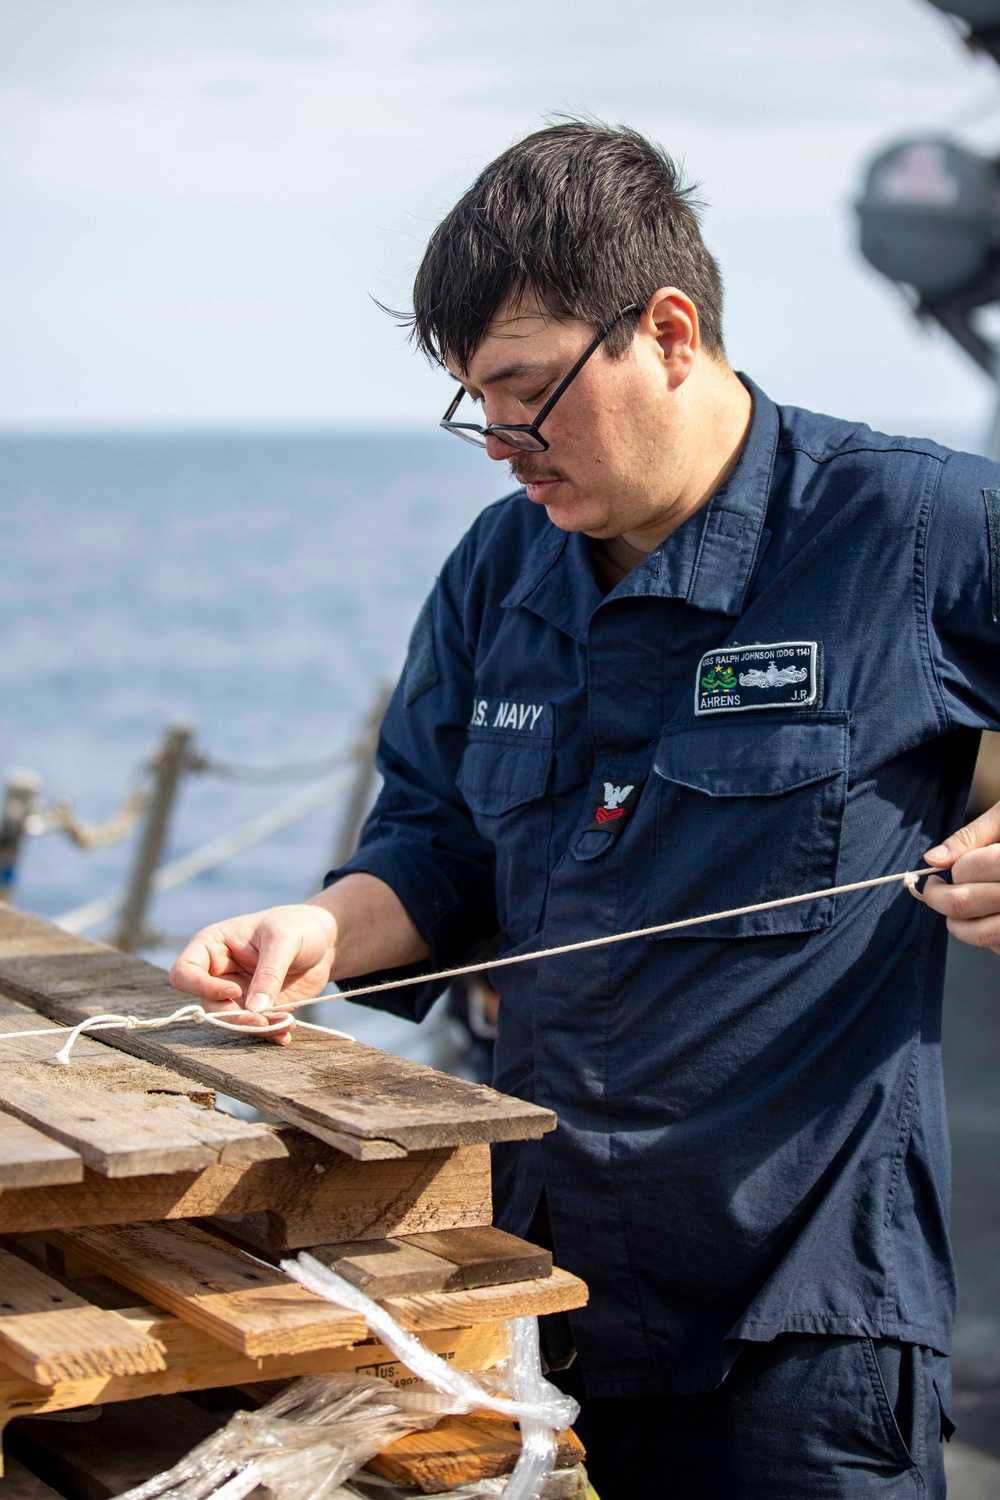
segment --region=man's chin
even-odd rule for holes
[[[606,528],[605,518],[598,515],[596,507],[584,497],[574,496],[563,499],[555,498],[544,506],[549,519],[557,528],[569,532],[581,532],[593,535],[603,532]]]

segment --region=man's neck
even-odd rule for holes
[[[633,546],[622,536],[593,541],[592,553],[595,576],[602,593],[609,593],[636,566],[646,557],[653,548],[644,551]]]

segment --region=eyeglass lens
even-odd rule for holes
[[[491,427],[488,432],[507,444],[523,451],[545,451],[545,445],[529,432],[499,427]]]
[[[469,443],[482,447],[486,447],[486,434],[480,429],[442,421],[440,425],[447,431]]]
[[[488,434],[494,436],[506,444],[524,451],[545,451],[544,445],[530,433],[513,428],[491,427],[485,430],[468,424],[441,423],[447,430],[466,441],[485,448]]]

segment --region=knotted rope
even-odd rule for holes
[[[636,929],[573,942],[453,968],[352,988],[344,993],[351,1000],[403,987],[449,981],[455,978],[538,959],[557,956],[722,920],[766,911],[895,883],[902,883],[916,899],[924,901],[916,882],[938,871],[928,868],[901,872]],[[18,1037],[49,1036],[59,1032],[68,1032],[66,1041],[50,1062],[67,1065],[77,1037],[88,1031],[110,1029],[156,1029],[179,1024],[206,1024],[245,1034],[250,1028],[224,1019],[223,1015],[207,1011],[199,1004],[187,1004],[165,1017],[146,1018],[112,1013],[94,1016],[72,1027],[50,1027],[40,1030],[0,1033],[0,1042]],[[321,1003],[321,996],[274,1006],[282,1013],[264,1026],[251,1028],[256,1037],[283,1031],[292,1023],[292,1012],[307,1005]],[[350,1034],[298,1020],[297,1025],[352,1041]]]
[[[199,1004],[188,1004],[164,1017],[146,1018],[110,1013],[93,1016],[73,1026],[50,1026],[42,1029],[0,1033],[0,1042],[10,1039],[44,1036],[49,1037],[66,1032],[66,1040],[58,1052],[46,1061],[59,1065],[69,1065],[73,1047],[80,1036],[88,1032],[110,1029],[157,1029],[183,1023],[206,1024],[230,1031],[244,1033],[249,1029],[244,1025],[228,1021],[221,1015],[208,1012]],[[292,1023],[292,1015],[283,1014],[264,1025],[252,1028],[259,1036],[286,1030]],[[296,1021],[297,1025],[352,1041],[354,1037],[346,1033],[311,1023]]]

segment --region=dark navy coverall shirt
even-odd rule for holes
[[[433,967],[457,964],[500,929],[506,952],[555,945],[916,868],[925,850],[961,824],[981,728],[1000,728],[999,579],[990,575],[990,516],[1000,572],[1000,468],[985,460],[773,403],[748,381],[755,410],[735,472],[714,497],[604,597],[595,582],[589,538],[557,530],[521,490],[484,511],[448,561],[415,628],[405,672],[384,721],[379,763],[386,782],[348,871],[368,871],[393,887],[431,948]],[[558,1129],[540,1141],[495,1147],[497,1222],[523,1235],[545,1191],[558,1263],[587,1280],[592,1300],[571,1318],[590,1396],[706,1391],[719,1383],[741,1345],[787,1332],[887,1337],[949,1351],[955,1285],[948,1241],[949,1157],[939,1056],[946,924],[898,884],[497,970],[501,1003],[495,1086],[558,1112]],[[383,1007],[419,1020],[436,996],[428,985],[378,997]]]

